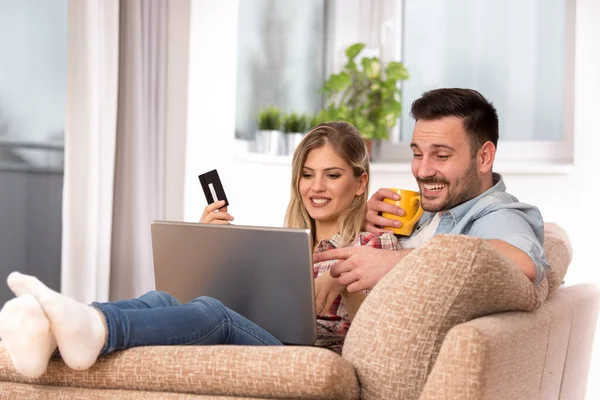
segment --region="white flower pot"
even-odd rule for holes
[[[289,155],[293,155],[295,150],[302,140],[304,138],[305,134],[304,133],[288,132],[286,133],[285,134],[286,138],[286,142],[287,154]]]
[[[275,155],[286,155],[286,140],[283,132],[276,130],[258,130],[256,133],[256,148],[257,152],[266,154]]]

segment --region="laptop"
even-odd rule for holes
[[[311,345],[316,341],[316,319],[312,255],[312,237],[309,229],[300,229],[160,221],[152,221],[151,228],[156,290],[170,293],[182,303],[186,303],[200,296],[208,296],[219,300],[226,306],[252,321],[286,344]]]

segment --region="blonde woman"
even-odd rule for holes
[[[87,305],[77,302],[48,288],[36,278],[14,272],[8,278],[8,285],[18,297],[6,303],[0,314],[0,334],[17,370],[24,375],[34,377],[43,374],[51,357],[58,349],[65,363],[72,369],[83,370],[93,365],[98,357],[131,347],[161,345],[283,345],[274,336],[213,298],[200,297],[187,304],[181,304],[168,293],[152,291],[136,299],[107,303],[94,303]],[[397,241],[391,233],[381,235],[362,232],[365,219],[369,173],[368,157],[360,134],[352,125],[342,122],[331,122],[314,127],[305,137],[293,156],[291,198],[285,217],[285,226],[295,228],[311,228],[313,236],[315,253],[336,248],[367,245],[377,248],[397,249]],[[348,293],[328,272],[334,260],[314,264],[316,303],[318,318],[318,344],[339,351],[352,319],[365,297],[365,292]],[[225,210],[213,212],[224,204],[218,202],[205,208],[201,222],[210,223],[228,223],[234,218]]]

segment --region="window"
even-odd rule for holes
[[[572,158],[572,125],[569,121],[572,112],[568,85],[572,80],[572,72],[567,65],[573,61],[568,49],[573,47],[572,24],[573,10],[567,10],[571,3],[564,0],[492,0],[483,2],[475,0],[459,0],[451,2],[440,0],[403,0],[403,25],[404,37],[402,49],[404,62],[412,73],[411,80],[405,83],[403,88],[407,106],[424,91],[436,87],[470,87],[480,91],[496,105],[500,118],[500,142],[497,156],[501,160],[527,160],[564,161]],[[408,140],[413,124],[408,114],[409,107],[404,108],[399,140]]]
[[[450,2],[442,0],[405,0],[403,12],[404,35],[403,58],[411,73],[411,79],[404,84],[404,95],[408,101],[415,99],[424,91],[439,87],[469,87],[478,90],[494,102],[502,118],[502,139],[511,141],[542,140],[559,140],[563,138],[563,100],[565,65],[565,0],[533,0],[522,1],[490,0],[483,2],[476,0],[454,0]],[[410,138],[412,127],[407,106],[403,112],[402,138]]]
[[[324,79],[325,51],[325,0],[245,0],[239,2],[239,25],[237,49],[238,54],[236,108],[236,138],[253,139],[256,128],[256,116],[261,106],[274,105],[286,112],[313,113],[322,107],[322,97],[319,91]]]
[[[573,153],[573,108],[574,0],[337,0],[280,2],[264,0],[240,1],[240,26],[238,48],[238,80],[236,136],[241,137],[252,134],[256,112],[261,105],[274,104],[288,111],[315,111],[323,102],[317,91],[326,75],[340,69],[345,59],[344,48],[359,41],[366,43],[365,53],[378,55],[384,61],[403,60],[412,78],[403,83],[403,114],[390,139],[379,146],[375,159],[381,161],[407,161],[412,154],[406,142],[410,140],[414,123],[409,114],[411,103],[425,91],[441,87],[469,87],[478,90],[497,106],[500,119],[500,140],[496,159],[506,161],[537,161],[571,163]]]
[[[14,270],[35,274],[55,290],[60,288],[62,183],[66,84],[67,11],[67,0],[28,1],[0,0],[0,188],[0,259],[4,261],[0,266],[0,275],[5,277]],[[5,285],[0,288],[0,305],[13,296]]]

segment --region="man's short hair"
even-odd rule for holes
[[[463,126],[469,137],[472,156],[478,151],[485,142],[490,141],[497,147],[499,132],[498,114],[494,106],[476,90],[457,88],[443,88],[425,92],[422,96],[413,102],[411,109],[411,116],[416,120],[434,120],[450,116],[462,118]]]

